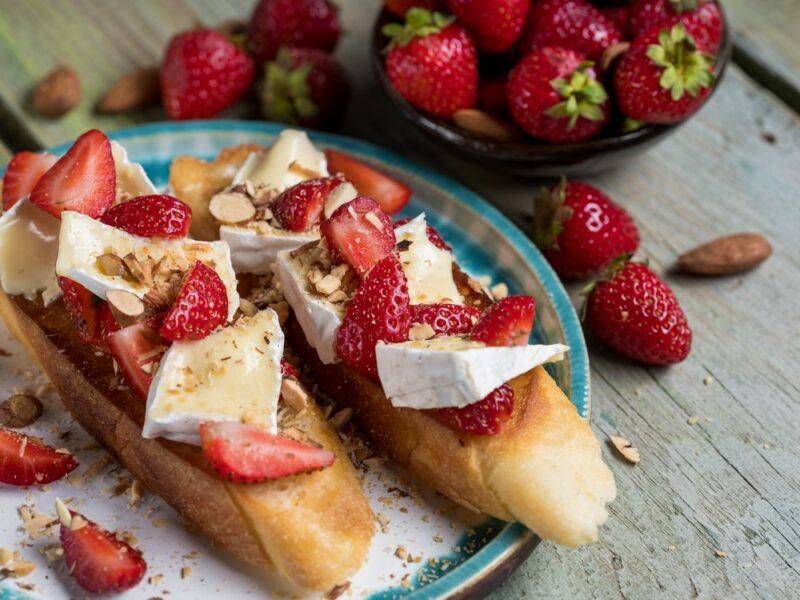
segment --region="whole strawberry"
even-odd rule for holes
[[[636,0],[631,6],[630,28],[634,38],[655,27],[662,28],[671,27],[679,22],[683,23],[688,33],[693,36],[699,49],[715,55],[722,38],[723,28],[723,22],[719,7],[714,0]]]
[[[612,21],[606,18],[600,11],[585,0],[538,0],[532,5],[519,47],[519,51],[524,54],[546,46],[559,46],[574,50],[585,55],[591,60],[599,60],[606,48],[620,42],[622,37]]]
[[[478,69],[476,51],[472,40],[464,28],[443,15],[418,8],[413,8],[407,12],[405,25],[394,23],[385,25],[382,32],[391,38],[386,63],[386,71],[393,86],[407,101],[435,117],[450,118],[456,110],[474,107],[477,99]]]
[[[627,117],[641,122],[659,124],[671,124],[685,120],[700,107],[711,92],[715,76],[712,69],[712,56],[698,50],[692,37],[688,35],[683,25],[679,24],[669,29],[652,29],[636,39],[620,61],[616,69],[614,81],[620,108]]]
[[[594,137],[607,123],[610,117],[610,105],[606,91],[598,80],[591,61],[586,61],[584,56],[574,51],[555,47],[546,47],[529,53],[515,66],[509,75],[507,86],[507,99],[510,115],[517,124],[530,135],[551,142],[564,142],[584,140]]]
[[[675,364],[684,360],[691,350],[692,333],[682,309],[670,288],[648,266],[622,259],[611,267],[607,276],[599,280],[590,291],[586,301],[584,323],[600,341],[623,355],[646,364],[663,365]]]
[[[169,117],[175,119],[209,118],[216,115],[237,101],[249,91],[254,75],[252,60],[247,54],[217,31],[208,29],[197,29],[176,35],[169,43],[161,69],[162,104]]]
[[[349,79],[345,71],[333,57],[319,50],[310,48],[281,48],[276,58],[266,64],[264,77],[259,89],[262,113],[269,120],[315,128],[324,128],[335,122],[340,116],[347,103],[350,91]]]
[[[261,63],[273,59],[281,46],[315,48],[325,52],[330,52],[335,48],[341,32],[341,28],[336,8],[329,0],[261,0],[257,5],[252,15],[247,31],[248,47],[257,62]]]
[[[396,16],[401,17],[405,17],[406,13],[412,8],[417,7],[433,11],[442,8],[442,0],[384,0],[384,5],[387,10]]]
[[[510,49],[520,36],[525,23],[527,14],[530,4],[530,0],[447,0],[447,8],[474,36],[479,50],[489,53],[501,53]]]
[[[631,5],[623,5],[621,6],[609,6],[599,7],[600,12],[612,23],[620,33],[623,39],[628,39],[632,37],[630,24],[631,14]]]
[[[589,185],[578,182],[568,182],[563,178],[559,185],[549,188],[545,188],[535,200],[534,239],[556,272],[562,277],[572,279],[585,278],[597,272],[621,254],[633,254],[639,246],[639,231],[627,212],[599,190]]]

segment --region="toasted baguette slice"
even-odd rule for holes
[[[150,490],[163,498],[191,523],[242,560],[264,566],[303,589],[325,590],[344,581],[358,569],[368,550],[374,531],[374,517],[351,464],[335,431],[307,395],[303,399],[305,406],[296,416],[293,424],[337,455],[332,467],[314,473],[298,475],[258,485],[239,485],[227,482],[208,468],[199,448],[166,440],[141,438],[145,404],[129,391],[117,386],[110,356],[95,356],[95,350],[78,341],[61,302],[45,309],[39,301],[31,302],[19,297],[10,297],[0,290],[0,312],[11,333],[21,341],[47,373],[69,411],[80,424]]]

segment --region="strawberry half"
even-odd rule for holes
[[[206,337],[227,320],[228,308],[227,290],[219,275],[212,269],[198,260],[193,267],[185,274],[180,286],[174,303],[168,312],[159,331],[161,336],[172,341],[189,340],[199,340]]]
[[[148,323],[136,323],[109,335],[107,341],[109,349],[125,378],[140,398],[146,400],[152,379],[155,372],[154,363],[158,362],[169,347],[170,342],[162,338],[154,328]]]
[[[515,397],[512,389],[509,385],[504,384],[492,392],[485,398],[473,404],[460,408],[453,408],[437,409],[433,411],[437,419],[451,428],[458,431],[482,436],[497,434],[512,415]]]
[[[100,320],[98,311],[103,301],[87,289],[73,280],[63,277],[59,277],[58,282],[63,294],[63,300],[67,311],[70,316],[77,333],[78,338],[82,341],[97,346],[104,347],[105,345],[101,332]]]
[[[452,249],[444,240],[435,228],[430,225],[427,225],[426,230],[426,235],[429,241],[437,247],[448,252],[452,251]],[[410,219],[400,219],[394,223],[394,228],[396,229],[410,222]]]
[[[31,193],[31,202],[43,210],[57,217],[65,210],[77,211],[93,218],[99,218],[114,202],[116,190],[116,171],[109,140],[105,134],[98,130],[90,130],[80,136],[69,150],[41,177]]]
[[[61,520],[60,539],[68,571],[82,589],[94,594],[117,593],[128,589],[139,583],[145,574],[147,566],[141,552],[103,528],[76,513],[72,513],[58,500],[57,509]]]
[[[0,427],[0,482],[11,485],[19,486],[43,485],[59,480],[78,466],[78,462],[72,455],[60,452],[53,448],[45,445],[36,439],[8,429]]]
[[[336,457],[333,452],[278,435],[272,434],[254,426],[233,422],[205,422],[200,424],[200,440],[206,460],[223,478],[239,483],[258,483],[301,473],[306,473],[332,466]]]
[[[191,223],[192,211],[189,206],[177,198],[167,195],[149,195],[135,198],[111,207],[100,219],[103,223],[123,230],[131,234],[145,237],[184,238],[188,233]]]
[[[99,336],[106,346],[108,337],[112,335],[122,328],[114,316],[107,301],[101,301],[98,310]]]
[[[271,209],[275,217],[284,228],[291,231],[306,231],[318,226],[321,220],[325,201],[330,193],[342,183],[342,179],[334,178],[316,178],[299,183],[282,192],[272,203]]]
[[[345,262],[354,268],[359,275],[363,278],[375,264],[395,250],[396,236],[390,219],[373,200],[363,197],[358,197],[336,209],[329,219],[323,221],[320,227],[322,235],[327,242],[332,258],[339,263]]]
[[[473,307],[450,304],[430,304],[426,305],[411,305],[411,324],[426,324],[432,327],[436,335],[456,335],[469,334],[481,315],[480,311]]]
[[[8,210],[21,199],[30,194],[40,179],[58,160],[56,156],[46,153],[23,152],[16,153],[9,163],[3,178],[3,209]]]
[[[389,254],[374,266],[356,292],[348,307],[345,317],[336,334],[335,345],[336,353],[346,365],[377,382],[378,380],[375,346],[380,340],[388,343],[407,341],[411,319],[410,302],[406,277],[398,258],[395,254]]]
[[[384,212],[390,215],[397,213],[407,204],[412,194],[412,189],[399,181],[344,153],[329,149],[325,151],[326,160],[329,172],[333,174],[339,173],[354,185],[360,194],[374,200]]]
[[[503,346],[526,345],[533,326],[535,313],[535,299],[530,296],[509,296],[489,306],[475,325],[470,335],[471,339],[482,342],[490,346]]]

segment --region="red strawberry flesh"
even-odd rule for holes
[[[199,261],[185,274],[181,283],[174,303],[167,313],[159,332],[161,336],[171,341],[203,339],[226,322],[228,311],[228,299],[225,285],[216,271]]]
[[[325,201],[330,193],[342,183],[342,179],[332,178],[316,178],[299,183],[285,190],[272,202],[271,209],[273,214],[283,228],[292,231],[307,231],[319,225],[321,221]]]
[[[519,37],[526,22],[526,18],[530,4],[530,0],[447,0],[447,7],[472,33],[480,50],[487,53],[501,53],[509,50]]]
[[[481,315],[478,309],[471,307],[449,304],[428,304],[424,305],[411,305],[411,324],[427,324],[433,329],[436,335],[461,335],[470,333]]]
[[[250,20],[247,37],[249,49],[258,62],[262,63],[274,58],[280,47],[315,48],[325,52],[332,52],[339,39],[341,28],[336,8],[329,0],[261,0],[256,6]]]
[[[412,194],[412,189],[399,181],[344,153],[329,149],[325,151],[326,160],[329,172],[333,174],[340,174],[353,184],[361,195],[373,199],[385,213],[392,215],[401,210],[408,202]]]
[[[481,436],[494,435],[500,432],[503,426],[512,416],[515,401],[513,389],[509,385],[505,384],[492,392],[485,398],[473,404],[460,408],[435,409],[434,413],[437,419],[451,428],[457,431]]]
[[[77,336],[81,341],[101,347],[105,345],[101,332],[100,316],[98,311],[102,300],[87,289],[73,280],[63,277],[59,277],[58,282],[63,294],[63,302],[76,330]]]
[[[40,179],[58,160],[56,156],[45,153],[36,153],[25,151],[16,153],[9,163],[3,178],[3,209],[8,210],[20,200],[31,193]]]
[[[78,466],[78,461],[70,454],[59,452],[54,448],[47,446],[32,438],[6,428],[0,427],[0,482],[8,485],[21,486],[43,485],[59,480]]]
[[[184,238],[188,233],[191,222],[192,211],[188,205],[174,197],[167,195],[148,195],[134,198],[110,208],[100,219],[103,223],[123,230],[131,234],[145,237]]]
[[[239,483],[257,483],[297,474],[319,470],[331,466],[336,458],[333,452],[279,435],[275,435],[253,426],[234,422],[203,422],[200,427],[200,437],[204,455],[210,466],[226,479]]]
[[[488,307],[475,325],[470,335],[471,339],[482,342],[490,346],[503,346],[526,345],[533,326],[535,311],[535,301],[533,297],[527,296],[509,296],[494,303]]]
[[[154,366],[168,349],[170,342],[161,337],[151,324],[142,322],[134,324],[113,333],[108,337],[107,342],[111,353],[125,378],[140,398],[146,400],[155,370]]]

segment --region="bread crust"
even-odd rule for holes
[[[10,297],[0,290],[0,312],[11,333],[20,340],[49,377],[73,417],[151,491],[162,497],[193,525],[242,560],[269,568],[300,588],[324,590],[344,581],[357,570],[367,553],[375,527],[374,516],[347,455],[335,431],[310,399],[297,417],[298,427],[337,455],[333,467],[257,485],[238,485],[224,481],[205,464],[200,448],[160,439],[144,439],[141,434],[145,405],[128,390],[114,389],[93,369],[102,361],[111,361],[109,356],[96,357],[94,351],[77,340],[61,303],[47,309],[19,297]]]

